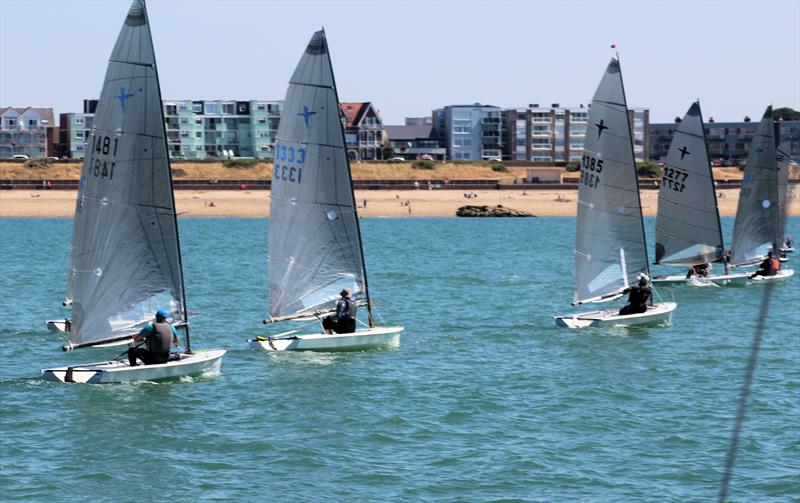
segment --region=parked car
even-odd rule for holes
[[[427,160],[432,161],[434,160],[432,155],[428,154],[424,154],[420,156],[421,161],[422,160]]]
[[[495,162],[502,162],[502,161],[501,157],[493,156],[486,156],[488,157],[483,157],[484,161]]]
[[[403,157],[391,157],[388,162],[392,163],[396,163],[405,162],[405,158]]]
[[[24,154],[17,154],[12,157],[14,159],[28,160],[29,158],[29,156]]]

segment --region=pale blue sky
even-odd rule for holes
[[[757,118],[768,104],[800,108],[800,0],[772,1],[664,1],[660,2],[560,1],[398,1],[296,2],[252,0],[147,0],[164,99],[283,99],[288,80],[312,33],[324,25],[331,50],[340,98],[344,101],[373,101],[387,124],[400,124],[406,116],[429,115],[432,109],[449,104],[480,102],[505,107],[558,103],[567,107],[589,102],[616,44],[620,55],[629,106],[649,106],[652,122],[666,122],[683,115],[693,100],[700,98],[705,118],[712,116],[718,121],[739,121],[746,115]],[[53,106],[57,113],[81,111],[82,99],[98,96],[110,52],[128,8],[129,0],[0,0],[0,106]]]

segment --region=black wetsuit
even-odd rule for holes
[[[174,336],[173,329],[169,323],[163,322],[155,322],[150,327],[150,331],[146,336],[146,341],[147,349],[139,348],[130,348],[128,351],[129,362],[131,366],[136,366],[136,358],[141,359],[146,365],[166,363],[169,359],[170,350]]]
[[[344,298],[340,298],[337,303],[336,314],[327,317],[322,320],[323,328],[340,334],[347,333],[352,333],[356,331],[356,304],[350,299]]]
[[[629,296],[628,303],[619,310],[619,315],[625,315],[643,313],[647,311],[647,303],[650,298],[651,293],[651,289],[649,285],[645,285],[641,286],[637,285],[629,288]]]

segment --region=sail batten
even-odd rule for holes
[[[767,253],[783,239],[780,212],[779,181],[772,111],[771,105],[766,111],[751,142],[741,187],[733,235],[731,263],[737,265],[756,262],[766,257]]]
[[[272,181],[269,229],[269,318],[274,319],[293,319],[301,314],[326,310],[334,306],[341,290],[346,287],[357,301],[368,297],[360,236],[336,88],[324,33],[320,31],[314,34],[290,80],[276,142]]]
[[[695,102],[691,106],[678,126],[666,157],[659,193],[658,209],[656,221],[656,263],[689,266],[721,261],[724,250],[712,171],[708,154],[701,111],[699,103]]]
[[[83,347],[115,340],[138,331],[159,307],[170,310],[176,322],[186,321],[183,282],[162,108],[151,35],[144,5],[137,0],[132,3],[112,53],[97,108],[82,171],[73,229],[68,294],[73,300],[72,326],[69,339],[74,347]]]

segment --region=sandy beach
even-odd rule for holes
[[[449,190],[413,190],[401,191],[381,190],[377,191],[355,191],[359,214],[364,217],[454,217],[457,208],[464,205],[502,205],[509,208],[526,211],[538,216],[574,216],[576,211],[577,190],[519,191],[501,190],[475,191],[476,197],[467,199],[463,191]],[[269,191],[220,191],[175,191],[178,214],[182,217],[239,217],[262,218],[269,215]],[[56,190],[48,191],[8,190],[0,192],[0,217],[8,218],[27,217],[35,218],[58,217],[67,218],[73,216],[77,192]],[[723,197],[719,197],[720,215],[725,216],[735,216],[738,199],[738,189],[720,191]],[[645,216],[655,216],[658,195],[655,190],[642,191],[642,202]],[[800,215],[800,199],[796,193],[791,200],[790,215]]]

